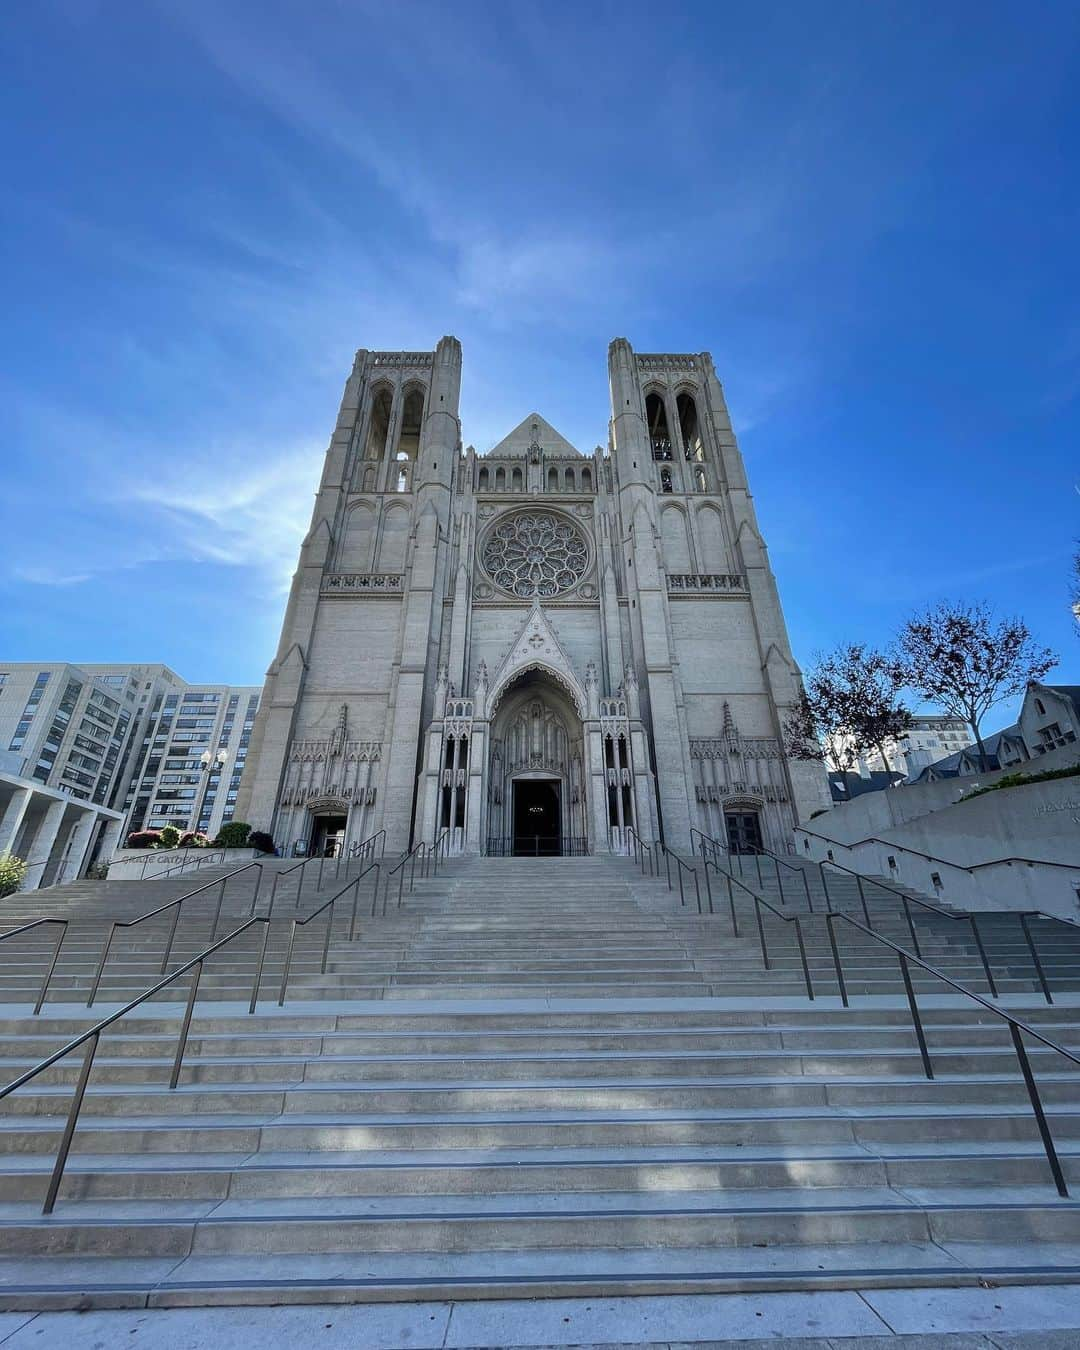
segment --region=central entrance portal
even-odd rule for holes
[[[515,856],[559,856],[562,850],[560,783],[559,779],[532,778],[513,780],[513,852]]]

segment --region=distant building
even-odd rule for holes
[[[159,828],[166,824],[213,834],[234,815],[237,790],[261,690],[257,686],[191,685],[163,664],[127,664],[22,662],[0,665],[0,753],[8,772],[76,800],[122,812],[125,835],[135,828]]]
[[[969,729],[961,719],[947,715],[922,715],[913,717],[911,726],[901,737],[887,739],[884,747],[887,763],[875,749],[864,756],[865,767],[871,774],[887,771],[913,779],[921,770],[937,760],[958,752],[974,742]]]
[[[983,737],[987,765],[981,765],[978,747],[972,744],[927,766],[916,776],[915,781],[924,782],[974,775],[985,771],[1030,765],[1033,770],[1039,766],[1034,761],[1054,750],[1077,744],[1080,759],[1080,685],[1050,685],[1034,682],[1027,687],[1017,722],[999,731]]]
[[[132,758],[133,766],[123,803],[130,830],[157,829],[169,824],[214,836],[222,824],[233,820],[237,794],[261,692],[258,687],[202,686],[183,685],[180,689],[157,689],[149,703],[144,730]]]
[[[903,782],[905,777],[902,773],[881,771],[863,772],[853,770],[847,774],[834,771],[828,773],[830,792],[833,802],[838,804],[851,800],[868,792],[879,791],[894,787]]]

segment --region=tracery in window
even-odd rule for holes
[[[587,566],[588,552],[584,537],[571,522],[551,512],[531,511],[517,513],[500,521],[483,546],[482,562],[496,585],[521,598],[551,597],[569,589],[579,581]]]

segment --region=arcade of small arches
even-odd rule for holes
[[[588,463],[568,463],[548,464],[543,479],[547,493],[593,493],[595,485],[593,467]],[[514,493],[525,491],[526,486],[523,467],[516,464],[480,464],[476,471],[476,492]]]

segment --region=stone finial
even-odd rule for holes
[[[489,686],[488,668],[485,661],[481,660],[476,669],[474,684],[474,716],[481,718],[485,717],[487,712],[487,701]]]
[[[587,702],[587,710],[589,718],[595,718],[599,716],[599,684],[595,662],[589,661],[586,666],[584,683]]]

